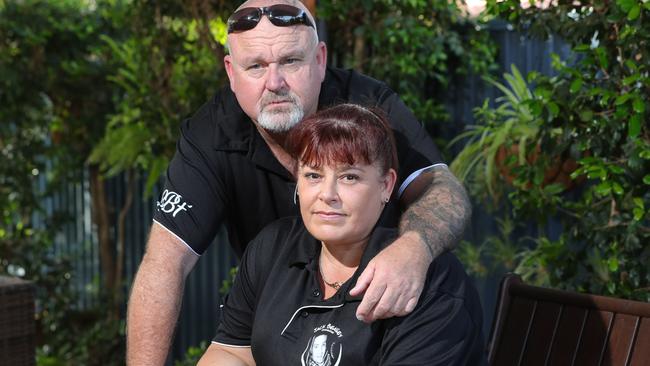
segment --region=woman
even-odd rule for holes
[[[396,181],[397,160],[394,140],[387,122],[376,113],[359,106],[344,104],[318,112],[294,127],[287,138],[286,151],[296,159],[297,194],[302,217],[284,218],[264,229],[248,247],[243,257],[238,275],[222,310],[222,320],[215,338],[198,365],[363,365],[377,364],[442,365],[484,364],[481,309],[477,294],[459,263],[451,253],[443,254],[431,264],[420,302],[409,316],[378,321],[369,325],[357,320],[355,314],[360,298],[352,297],[348,293],[369,260],[396,237],[396,206],[391,198]]]

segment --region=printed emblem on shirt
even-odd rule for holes
[[[193,206],[182,200],[182,196],[175,192],[165,189],[162,194],[160,200],[156,202],[157,209],[165,213],[171,213],[172,217],[176,217],[177,214],[182,211],[186,211],[193,207]]]
[[[343,335],[339,328],[330,324],[315,327],[313,334],[301,356],[301,362],[302,366],[338,366],[341,360],[342,352],[342,346],[341,339]]]

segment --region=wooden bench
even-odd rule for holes
[[[502,280],[488,348],[489,365],[507,366],[512,365],[578,365],[592,366],[605,365],[646,366],[650,365],[650,303],[646,303],[614,298],[569,292],[526,285],[517,275],[508,275]]]
[[[0,365],[23,366],[30,366],[35,365],[35,326],[34,287],[30,282],[14,278],[8,277],[0,276]]]

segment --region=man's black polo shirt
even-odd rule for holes
[[[300,217],[286,217],[265,228],[247,247],[236,279],[222,309],[222,319],[213,342],[233,346],[251,346],[256,363],[262,365],[309,365],[309,358],[332,365],[485,365],[482,314],[478,294],[455,256],[450,253],[441,254],[430,266],[422,295],[414,311],[406,317],[377,321],[369,325],[357,320],[355,314],[360,298],[350,297],[349,291],[371,258],[392,241],[397,234],[396,230],[378,226],[374,229],[358,269],[333,297],[324,301],[318,281],[318,267],[321,244],[307,232]]]
[[[154,220],[170,231],[198,254],[202,254],[213,240],[221,223],[225,223],[231,245],[240,258],[246,245],[267,224],[281,217],[297,215],[299,211],[293,200],[295,184],[291,174],[278,162],[248,116],[243,112],[229,88],[225,87],[192,117],[182,124],[176,152],[167,170],[165,186],[157,204]],[[419,169],[441,162],[440,154],[426,131],[395,93],[382,83],[353,71],[328,68],[319,97],[319,108],[343,102],[379,107],[386,112],[395,135],[400,166],[399,181],[403,182],[409,175]]]

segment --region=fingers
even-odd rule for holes
[[[367,323],[380,319],[406,315],[413,311],[417,304],[422,291],[429,263],[428,261],[422,259],[421,251],[423,246],[406,239],[398,239],[373,258],[360,276],[350,294],[355,297],[364,294],[363,298],[357,309],[356,314],[358,319]]]
[[[375,320],[374,316],[377,306],[385,293],[386,287],[384,284],[380,285],[375,282],[372,282],[366,291],[363,297],[362,301],[359,305],[357,309],[356,315],[359,320],[364,322],[369,323]],[[387,310],[386,307],[387,300],[382,305],[381,310],[385,312]]]
[[[403,314],[405,315],[412,312],[415,308],[418,302],[418,300],[419,296],[417,297],[411,298],[407,303],[406,307],[405,305],[405,310],[406,314]],[[404,316],[403,315],[399,315],[402,316]]]
[[[404,316],[412,312],[416,305],[423,287],[424,278],[407,270],[398,271],[392,266],[380,266],[374,258],[357,281],[356,285],[350,293],[355,297],[365,292],[362,301],[357,308],[356,315],[359,320],[367,323],[396,316]]]
[[[389,318],[397,316],[404,316],[412,312],[417,303],[422,288],[406,285],[393,286],[394,284],[385,285],[379,284],[375,285],[374,281],[369,287],[365,294],[361,303],[357,309],[357,318],[363,322],[370,323],[376,320]]]
[[[350,290],[350,295],[354,296],[358,296],[362,294],[368,287],[372,281],[374,276],[374,266],[371,262],[365,269],[359,277],[353,289]]]

